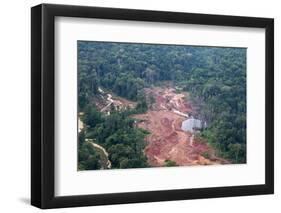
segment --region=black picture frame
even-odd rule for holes
[[[155,11],[94,7],[42,4],[31,8],[31,125],[31,204],[42,209],[52,208],[113,204],[130,203],[162,201],[205,198],[215,198],[220,197],[270,194],[274,193],[274,20],[269,18],[230,16],[186,13]],[[233,186],[191,189],[184,189],[157,191],[103,194],[63,196],[57,197],[54,194],[55,184],[54,157],[55,108],[54,61],[55,57],[54,36],[54,21],[57,16],[70,17],[93,18],[137,21],[192,24],[245,27],[256,28],[264,28],[266,33],[265,64],[266,105],[265,166],[265,184],[259,185]]]

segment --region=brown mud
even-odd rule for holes
[[[190,132],[186,132],[181,129],[181,123],[191,115],[195,113],[195,112],[190,103],[188,103],[188,94],[183,92],[178,93],[174,88],[168,87],[160,88],[162,87],[154,87],[145,90],[147,96],[153,97],[154,101],[147,112],[143,114],[139,114],[134,116],[137,120],[137,126],[150,132],[146,139],[147,145],[145,149],[145,153],[151,166],[164,166],[166,160],[173,160],[178,166],[197,165],[228,164],[229,162],[216,156],[215,154],[215,150],[209,146],[200,138],[195,136]],[[207,153],[208,159],[206,156]]]

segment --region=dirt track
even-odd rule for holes
[[[227,163],[225,160],[215,157],[214,150],[194,136],[190,132],[186,132],[181,129],[181,124],[192,111],[192,106],[184,99],[188,94],[180,93],[181,94],[176,93],[174,89],[170,88],[158,88],[147,89],[146,93],[153,96],[155,100],[155,102],[147,113],[133,116],[140,120],[137,125],[141,128],[148,130],[151,134],[146,139],[148,144],[144,150],[149,162],[153,166],[161,166],[165,165],[165,160],[170,160],[175,161],[177,165],[199,165],[220,164]],[[209,160],[202,156],[202,153],[207,153],[210,155]]]

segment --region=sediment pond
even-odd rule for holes
[[[193,118],[192,116],[191,118],[189,118],[182,122],[181,129],[184,131],[188,131],[192,133],[196,130],[201,129],[203,128],[203,124],[201,120]],[[204,124],[205,126],[205,123]]]

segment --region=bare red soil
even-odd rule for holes
[[[188,94],[181,93],[177,94],[173,88],[161,88],[157,87],[155,88],[146,90],[147,94],[154,97],[155,101],[150,110],[149,110],[144,114],[140,114],[133,116],[139,120],[138,127],[148,130],[151,133],[146,137],[147,145],[145,149],[145,153],[151,166],[164,166],[166,160],[170,160],[175,161],[177,165],[181,166],[192,165],[199,165],[222,164],[229,163],[225,160],[215,156],[215,151],[200,139],[193,136],[191,132],[186,132],[181,129],[181,123],[187,118],[188,114],[192,113],[192,106],[187,102],[186,98]],[[208,159],[202,156],[203,153],[208,153]]]

